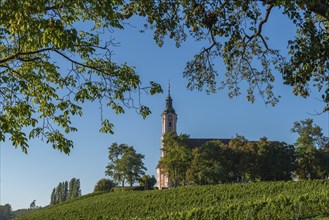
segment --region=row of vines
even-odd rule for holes
[[[317,180],[315,181],[285,182],[264,182],[241,184],[227,184],[212,186],[190,186],[174,188],[160,191],[155,190],[151,191],[135,192],[117,192],[89,195],[54,206],[42,209],[20,219],[136,219],[171,219],[175,220],[182,219],[279,219],[307,219],[317,217],[329,217],[329,180]]]

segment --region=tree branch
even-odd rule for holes
[[[308,9],[316,14],[317,14],[325,18],[326,18],[327,21],[329,21],[329,5],[328,3],[324,3],[320,1],[315,2],[313,1],[305,1],[304,4]],[[301,3],[298,5],[302,6]]]
[[[0,64],[6,63],[6,62],[17,59],[21,59],[21,60],[23,59],[19,56],[30,55],[36,54],[48,51],[51,51],[55,49],[53,48],[45,48],[43,49],[38,50],[34,51],[24,52],[19,52],[13,55],[8,57],[1,60],[0,59]]]
[[[57,49],[53,48],[45,48],[40,50],[25,52],[19,52],[13,55],[8,57],[1,60],[0,59],[0,64],[3,64],[8,62],[12,60],[19,60],[25,62],[35,61],[42,58],[38,57],[29,59],[22,58],[21,56],[37,54],[48,51],[52,51],[57,53],[66,59],[73,63],[86,68],[92,69],[103,72],[105,70],[102,70],[96,67],[88,65],[82,63],[72,59],[65,54],[61,52]]]
[[[96,67],[84,64],[74,60],[69,57],[63,53],[56,49],[53,50],[53,51],[64,57],[66,59],[73,63],[89,69],[91,69],[102,72],[104,71]]]
[[[259,23],[258,29],[257,33],[254,34],[254,36],[260,36],[262,31],[263,25],[267,22],[272,9],[275,6],[273,5],[269,5],[266,10],[265,18]]]
[[[302,8],[306,8],[314,13],[323,17],[328,21],[329,21],[329,5],[328,1],[322,0],[317,0],[315,1],[306,0],[302,1],[297,1],[297,5]],[[285,3],[280,3],[280,1],[274,0],[260,0],[263,4],[276,5],[280,5],[285,6]]]

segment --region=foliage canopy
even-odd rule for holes
[[[73,178],[69,181],[71,182],[66,181],[62,182],[59,183],[55,189],[54,187],[51,194],[50,205],[60,204],[58,203],[64,202],[71,199],[82,196],[81,195],[80,183],[80,179]]]
[[[329,160],[328,162],[329,154],[328,150],[329,146],[329,138],[322,134],[322,130],[319,126],[314,124],[312,119],[307,119],[302,121],[296,121],[291,131],[299,135],[295,143],[296,151],[296,159],[297,167],[296,172],[297,176],[301,179],[309,179],[328,178],[329,174]]]
[[[96,184],[94,188],[94,192],[102,192],[106,191],[108,192],[112,190],[116,185],[112,180],[107,179],[103,178],[104,179],[100,179]]]
[[[234,97],[241,94],[242,81],[247,82],[247,99],[251,102],[255,102],[255,92],[259,93],[266,103],[274,105],[279,101],[279,96],[272,90],[276,71],[281,73],[284,83],[293,87],[293,93],[308,98],[313,87],[321,93],[323,102],[327,104],[324,110],[328,110],[329,103],[328,70],[329,65],[328,34],[329,2],[325,0],[302,0],[294,1],[280,0],[234,1],[176,0],[168,1],[150,0],[112,1],[108,0],[98,1],[91,0],[63,1],[26,0],[24,1],[0,1],[0,14],[0,141],[10,140],[15,147],[20,147],[26,154],[29,139],[40,137],[57,149],[68,154],[73,146],[72,141],[67,138],[66,134],[77,130],[71,123],[72,116],[82,116],[82,103],[89,101],[99,101],[101,108],[107,106],[117,113],[124,113],[126,107],[136,109],[144,118],[150,113],[150,109],[139,102],[138,96],[144,91],[153,94],[161,92],[161,87],[156,83],[151,81],[148,85],[143,86],[139,77],[131,66],[114,62],[111,56],[116,43],[109,37],[100,38],[106,33],[124,28],[124,22],[135,14],[148,18],[146,28],[153,28],[155,42],[161,46],[169,35],[179,47],[189,36],[198,41],[206,41],[210,44],[202,49],[187,64],[183,75],[188,81],[188,89],[205,90],[209,93],[225,88],[229,90],[229,97]],[[270,42],[263,30],[271,16],[273,10],[278,10],[288,17],[296,28],[296,35],[288,42],[289,57],[284,57],[277,48],[272,48]],[[101,117],[101,132],[113,133],[113,125],[109,119]],[[221,74],[215,67],[220,57],[227,68]]]
[[[244,1],[234,0],[216,0],[212,1],[200,0],[180,0],[164,1],[154,0],[146,1],[132,0],[126,10],[130,13],[136,12],[140,15],[147,17],[147,28],[154,30],[154,39],[160,47],[168,37],[173,38],[178,47],[191,36],[197,41],[209,42],[208,46],[204,47],[187,63],[183,75],[188,81],[187,87],[192,90],[204,90],[209,93],[225,88],[229,90],[229,97],[234,97],[241,94],[242,82],[247,82],[247,99],[251,102],[255,102],[255,92],[259,93],[266,103],[274,105],[278,102],[280,97],[273,90],[273,83],[275,79],[275,71],[281,73],[284,83],[293,87],[293,93],[307,98],[310,94],[313,87],[322,94],[323,102],[327,104],[324,110],[328,110],[329,96],[329,89],[328,85],[329,79],[329,34],[329,4],[327,0],[296,0],[292,1],[282,0],[248,0]],[[287,16],[296,29],[295,36],[287,42],[289,57],[284,57],[278,49],[272,47],[269,39],[263,31],[269,20],[274,19],[272,13],[275,9]],[[219,57],[226,67],[225,71],[217,71],[216,66]]]
[[[146,168],[144,165],[143,160],[145,156],[141,154],[136,152],[134,148],[125,144],[121,144],[113,143],[109,148],[109,155],[108,157],[110,162],[106,167],[105,174],[111,177],[114,182],[117,183],[121,182],[123,187],[126,180],[132,187],[135,182],[139,180],[141,176],[145,174]]]
[[[139,182],[140,186],[144,188],[145,190],[149,190],[153,189],[153,188],[156,183],[157,182],[155,177],[152,175],[153,176],[147,175],[143,175],[139,180]]]
[[[28,139],[39,137],[52,144],[53,147],[68,154],[73,146],[72,140],[67,139],[66,134],[77,130],[71,123],[71,116],[82,116],[82,104],[87,101],[98,101],[101,107],[106,106],[113,109],[117,114],[124,113],[125,107],[134,108],[145,118],[150,113],[150,109],[135,100],[143,91],[154,94],[162,91],[160,86],[153,82],[143,87],[140,79],[133,68],[125,64],[118,64],[111,59],[112,50],[116,45],[109,35],[101,39],[102,35],[118,29],[123,29],[123,21],[130,16],[124,16],[121,9],[125,1],[120,0],[116,1],[105,0],[101,1],[86,0],[68,1],[54,0],[50,1],[38,0],[27,0],[23,1],[0,1],[0,8],[0,114],[0,141],[10,140],[15,147],[19,147],[27,154]],[[108,118],[102,118],[101,132],[113,133],[113,125]]]
[[[158,168],[163,169],[167,172],[170,181],[175,187],[182,183],[186,183],[186,177],[188,168],[192,158],[192,152],[190,147],[186,143],[188,136],[184,134],[178,135],[174,132],[169,132],[164,138],[163,142],[164,148],[164,155],[159,162]]]

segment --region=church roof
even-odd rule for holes
[[[219,141],[223,143],[223,144],[227,144],[229,143],[231,139],[227,139],[213,138],[190,138],[188,139],[187,140],[187,145],[191,147],[191,148],[195,148],[200,147],[207,142],[212,141]]]

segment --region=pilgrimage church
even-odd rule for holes
[[[161,146],[161,157],[160,159],[164,157],[165,153],[164,148],[165,150],[165,146],[163,144],[164,137],[170,132],[176,132],[177,130],[177,115],[174,108],[173,107],[173,101],[170,94],[170,83],[168,86],[168,95],[166,99],[166,106],[161,116],[162,122]],[[171,186],[168,176],[164,170],[158,167],[157,170],[157,184],[159,189],[166,188],[170,188]],[[217,138],[207,139],[202,139],[190,138],[187,140],[187,144],[192,148],[200,147],[201,146],[207,142],[213,140],[220,140],[222,143],[227,144],[229,143],[230,139],[221,139]]]

